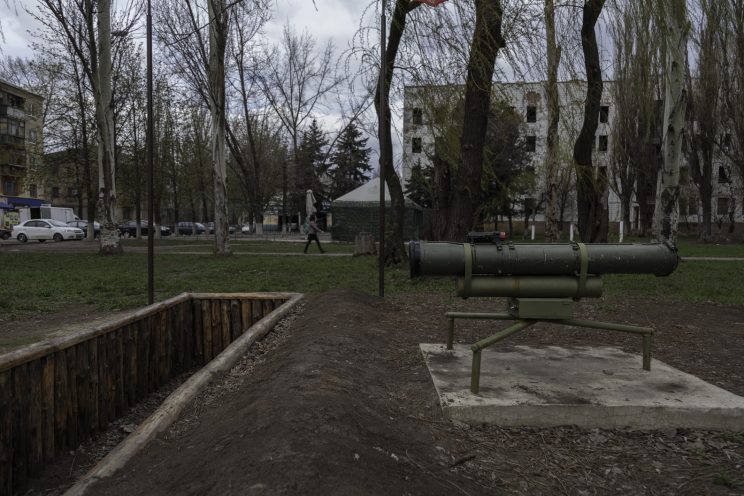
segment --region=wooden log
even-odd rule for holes
[[[273,300],[263,300],[261,301],[262,307],[262,318],[264,318],[270,314],[273,310],[274,308],[273,304]]]
[[[183,330],[185,347],[184,350],[184,370],[188,370],[193,366],[195,354],[195,329],[193,313],[193,306],[192,302],[187,302],[189,303],[183,304],[184,326]]]
[[[149,349],[150,353],[149,369],[148,371],[150,387],[150,392],[157,390],[160,386],[159,378],[160,356],[160,330],[157,317],[150,315],[147,320],[150,331],[150,345]]]
[[[28,467],[28,472],[29,476],[34,477],[40,472],[43,467],[43,432],[42,409],[42,375],[41,358],[28,363],[28,374],[26,379],[27,387],[26,393],[29,397],[29,407],[26,413],[28,416],[28,430],[26,434],[30,439],[30,451]]]
[[[193,326],[194,330],[193,335],[194,336],[193,341],[194,350],[193,355],[195,365],[201,365],[205,362],[204,351],[204,330],[202,310],[202,306],[201,301],[195,299],[192,306]]]
[[[230,300],[224,300],[220,302],[221,310],[221,322],[222,342],[222,346],[220,351],[228,346],[232,342],[231,327],[231,323]]]
[[[79,399],[78,376],[78,360],[77,356],[78,350],[78,346],[63,350],[66,363],[66,368],[67,404],[65,405],[66,413],[66,430],[65,434],[66,440],[64,446],[68,448],[76,447],[79,443],[80,437],[78,418],[79,414]],[[63,370],[59,373],[64,374]]]
[[[183,310],[182,306],[174,307],[169,310],[169,329],[171,340],[171,346],[170,350],[171,358],[171,368],[169,372],[171,378],[181,373],[184,369],[183,363],[184,347],[184,331]]]
[[[88,402],[90,406],[90,431],[91,435],[95,435],[98,431],[100,410],[99,412],[97,399],[99,396],[99,391],[101,386],[100,379],[97,373],[99,357],[98,356],[98,347],[95,339],[88,342],[88,358],[90,362],[90,375],[87,381],[89,390],[87,394],[89,398]]]
[[[12,378],[12,371],[0,372],[0,494],[9,495],[13,493],[13,405],[14,400]]]
[[[158,371],[158,381],[159,385],[163,385],[167,383],[169,379],[171,354],[170,353],[170,332],[167,312],[163,311],[157,316],[159,354]]]
[[[108,340],[106,335],[96,337],[98,366],[98,394],[93,398],[98,406],[98,425],[92,432],[104,429],[112,419],[109,413],[109,406],[111,402],[110,393],[111,384],[110,383],[108,347]]]
[[[97,395],[91,399],[91,391],[94,387],[93,382],[98,380],[98,361],[93,364],[90,356],[94,349],[97,357],[98,355],[98,337],[86,343],[81,343],[76,347],[77,361],[77,365],[75,369],[75,380],[77,387],[77,411],[75,417],[77,421],[77,431],[78,437],[77,442],[82,443],[90,439],[92,429],[93,433],[98,427],[98,415],[93,414],[98,412],[98,406]]]
[[[259,299],[252,300],[252,325],[258,322],[263,316],[263,310],[260,298]]]
[[[241,300],[242,329],[241,332],[242,333],[252,326],[253,322],[252,315],[252,304],[251,300]]]
[[[208,362],[213,358],[212,337],[212,326],[211,305],[209,300],[205,300],[201,302],[202,323],[203,339],[203,349],[204,363]]]
[[[149,373],[150,351],[150,329],[149,324],[145,318],[138,324],[139,332],[137,347],[137,399],[140,400],[145,398],[150,392],[150,378]]]
[[[124,353],[125,341],[125,337],[126,326],[110,334],[115,360],[113,368],[113,381],[115,400],[115,418],[118,418],[126,412],[128,404],[125,392],[125,358]]]
[[[55,355],[49,355],[41,360],[41,393],[42,437],[43,459],[44,464],[49,463],[55,458],[55,393],[54,389],[55,381]]]
[[[211,304],[212,330],[212,358],[216,357],[223,349],[222,336],[222,314],[220,300],[213,300],[209,303]]]
[[[29,407],[28,374],[29,364],[22,364],[12,369],[13,394],[12,417],[13,415],[12,436],[13,455],[12,474],[14,488],[21,488],[28,482],[28,468],[30,453],[29,418],[28,413]]]
[[[137,401],[137,393],[138,371],[137,358],[138,328],[136,324],[130,324],[125,328],[123,336],[124,342],[124,357],[125,369],[124,373],[125,377],[125,383],[124,387],[127,406],[131,407],[135,405]]]
[[[239,300],[230,300],[230,318],[231,342],[237,339],[243,333],[243,329],[241,315],[241,306]]]
[[[69,424],[68,424],[72,398],[68,384],[67,354],[65,350],[54,353],[54,423],[55,455],[58,454],[69,447],[68,434]],[[72,426],[77,426],[73,421]]]
[[[132,323],[138,322],[147,316],[156,313],[160,310],[190,300],[191,295],[186,292],[169,300],[146,307],[104,324],[99,325],[92,328],[77,332],[68,334],[62,337],[36,343],[15,351],[0,355],[0,371],[9,370],[22,363],[26,363],[51,353],[69,348],[90,340],[100,335],[108,333],[111,329],[116,329]]]
[[[282,318],[301,300],[302,294],[291,299],[267,319],[241,337],[216,359],[191,377],[167,398],[156,412],[138,427],[136,431],[121,443],[65,493],[66,496],[82,496],[99,480],[110,477],[126,465],[129,460],[147,446],[149,442],[175,422],[188,404],[212,379],[232,368],[254,342],[267,334],[275,325]]]

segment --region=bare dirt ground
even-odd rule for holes
[[[443,420],[435,392],[417,347],[420,342],[443,342],[444,313],[447,309],[500,310],[502,305],[483,300],[462,302],[442,295],[419,295],[392,303],[359,292],[340,290],[312,298],[286,332],[288,337],[266,351],[258,360],[248,360],[194,402],[179,422],[150,445],[114,478],[94,487],[92,494],[120,495],[149,494],[471,494],[633,494],[744,494],[744,434],[675,429],[666,431],[584,430],[569,426],[551,429],[525,429],[459,425]],[[744,308],[707,305],[668,305],[646,300],[605,301],[581,305],[581,316],[656,326],[655,357],[740,395],[744,393]],[[637,338],[596,331],[544,326],[514,337],[509,344],[616,345],[637,354],[640,344]],[[457,340],[467,344],[494,331],[492,324],[481,322],[459,326]]]

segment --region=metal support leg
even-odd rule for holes
[[[643,343],[643,369],[647,371],[651,371],[651,360],[653,335],[652,333],[648,333],[642,335]]]
[[[478,394],[479,390],[480,373],[481,363],[481,350],[476,350],[478,351],[473,351],[472,361],[471,382],[471,391],[474,394]]]
[[[453,350],[454,332],[455,318],[451,316],[448,316],[448,326],[447,345],[447,349],[449,350]]]
[[[513,334],[514,334],[538,322],[536,321],[526,321],[522,320],[517,322],[511,326],[499,332],[472,345],[473,356],[471,378],[471,392],[475,394],[479,394],[480,367],[481,365],[481,350],[498,342]]]

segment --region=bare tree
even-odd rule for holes
[[[289,25],[285,25],[281,45],[273,48],[267,54],[266,72],[261,79],[262,89],[269,104],[277,115],[289,137],[293,168],[298,160],[298,147],[301,130],[323,103],[323,98],[340,85],[341,80],[335,72],[333,62],[333,45],[329,42],[321,51],[316,51],[316,42],[309,33],[298,34]],[[282,172],[282,212],[284,229],[287,230],[287,200],[289,181],[289,163],[285,163]]]
[[[687,94],[685,87],[685,67],[688,30],[686,0],[667,0],[661,3],[662,9],[663,28],[666,50],[666,58],[664,78],[665,82],[665,96],[663,136],[663,167],[658,179],[657,198],[654,219],[654,233],[657,239],[676,243],[679,218],[678,202],[680,189],[679,185],[682,144],[684,133]],[[706,106],[718,107],[712,103],[718,100],[718,95],[707,93],[706,97],[712,97],[714,101],[707,101]],[[716,94],[719,89],[716,84],[715,90]]]
[[[639,205],[639,232],[643,237],[651,227],[655,198],[661,118],[657,101],[661,100],[659,87],[662,69],[659,60],[661,48],[657,42],[660,36],[654,4],[631,1],[616,1],[611,29],[614,48],[614,82],[612,89],[615,106],[615,115],[612,133],[612,152],[610,166],[610,185],[620,199],[622,220],[630,227],[632,202],[635,197]]]
[[[226,8],[226,0],[208,0],[209,22],[209,70],[210,106],[212,122],[212,152],[214,197],[215,255],[230,255],[227,201],[227,174],[225,158],[226,103],[225,88],[225,58],[229,28],[228,23],[229,18]]]
[[[464,103],[465,115],[461,138],[460,166],[456,174],[449,207],[449,220],[445,236],[450,240],[462,240],[467,232],[472,229],[477,203],[482,191],[481,184],[483,168],[483,153],[491,99],[492,83],[496,59],[499,50],[504,44],[501,31],[502,11],[500,0],[476,0],[475,5],[476,10],[475,25],[470,51],[465,88],[465,99]]]
[[[111,41],[111,0],[40,0],[41,7],[47,11],[56,23],[56,28],[62,32],[74,54],[81,64],[81,68],[91,86],[96,108],[96,125],[98,133],[99,204],[97,212],[102,224],[99,253],[104,254],[118,253],[122,251],[116,222],[116,195],[113,118],[113,101],[111,92],[112,70]]]
[[[587,86],[583,125],[574,146],[574,158],[576,169],[577,185],[578,224],[580,237],[583,242],[606,241],[608,230],[607,212],[602,203],[602,194],[606,187],[606,179],[593,167],[592,158],[596,130],[598,126],[603,85],[598,45],[595,28],[606,0],[586,0],[583,7],[581,35]]]
[[[545,174],[546,178],[545,191],[546,210],[545,215],[545,239],[551,242],[557,241],[559,236],[558,227],[559,200],[558,183],[559,126],[560,114],[560,104],[558,90],[558,71],[561,55],[561,49],[556,42],[555,9],[554,0],[545,0],[544,10],[546,33],[547,74],[546,89],[548,113],[548,123],[547,146],[545,161]]]
[[[212,119],[212,164],[215,234],[215,255],[227,255],[231,252],[229,242],[225,151],[226,111],[225,62],[229,33],[229,9],[235,6],[234,2],[228,5],[225,0],[206,0],[208,18],[204,19],[203,6],[198,0],[168,0],[160,3],[156,12],[159,29],[157,35],[169,56],[169,66],[174,75],[182,80],[210,111]]]

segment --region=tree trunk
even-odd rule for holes
[[[449,204],[449,220],[444,239],[462,241],[469,230],[473,227],[476,207],[483,197],[481,185],[483,165],[483,155],[491,98],[493,73],[499,49],[505,45],[501,33],[502,9],[500,0],[475,0],[475,28],[471,46],[466,79],[463,128],[461,137],[460,164],[455,177],[451,200]]]
[[[392,213],[386,235],[387,239],[384,256],[386,264],[397,264],[406,260],[407,256],[403,241],[403,227],[405,211],[405,205],[402,185],[393,165],[393,152],[391,132],[391,115],[389,103],[389,95],[398,49],[405,29],[407,13],[421,5],[417,3],[412,3],[407,0],[396,0],[386,50],[386,73],[384,103],[384,122],[378,132],[378,137],[381,141],[385,151],[380,158],[380,164],[391,199],[391,207]],[[375,98],[375,106],[378,118],[380,114],[380,87],[378,83]]]
[[[559,137],[558,130],[560,115],[560,105],[558,91],[558,70],[562,48],[556,45],[555,18],[554,0],[545,0],[544,14],[546,27],[547,49],[547,60],[548,64],[546,90],[548,114],[547,147],[545,162],[546,181],[545,186],[546,201],[545,224],[545,239],[549,242],[555,242],[559,238],[558,213],[559,208],[558,177],[558,167]]]
[[[210,21],[209,64],[210,94],[210,107],[212,122],[212,146],[214,201],[214,224],[215,254],[223,256],[230,255],[227,201],[227,175],[225,157],[225,129],[226,125],[225,106],[225,56],[227,36],[228,22],[225,0],[208,0],[208,13]]]
[[[587,93],[585,105],[583,125],[574,147],[574,156],[577,178],[577,202],[579,235],[582,242],[595,242],[607,236],[601,232],[603,209],[601,203],[602,187],[593,167],[592,158],[592,150],[598,125],[603,85],[595,26],[604,4],[604,0],[588,0],[584,3],[581,35],[587,81]]]
[[[96,104],[96,120],[98,128],[99,202],[98,212],[101,219],[100,248],[99,253],[105,255],[118,253],[122,251],[116,223],[116,199],[114,142],[112,86],[111,33],[111,0],[100,0],[97,5],[98,19],[98,57],[97,70],[93,70],[93,87]]]
[[[666,38],[665,99],[663,135],[663,162],[662,169],[658,177],[657,194],[654,217],[654,235],[658,240],[676,243],[679,219],[679,207],[678,202],[680,191],[679,183],[681,154],[685,120],[686,103],[687,97],[685,86],[685,66],[687,43],[687,25],[686,4],[684,0],[665,0],[664,33]]]

